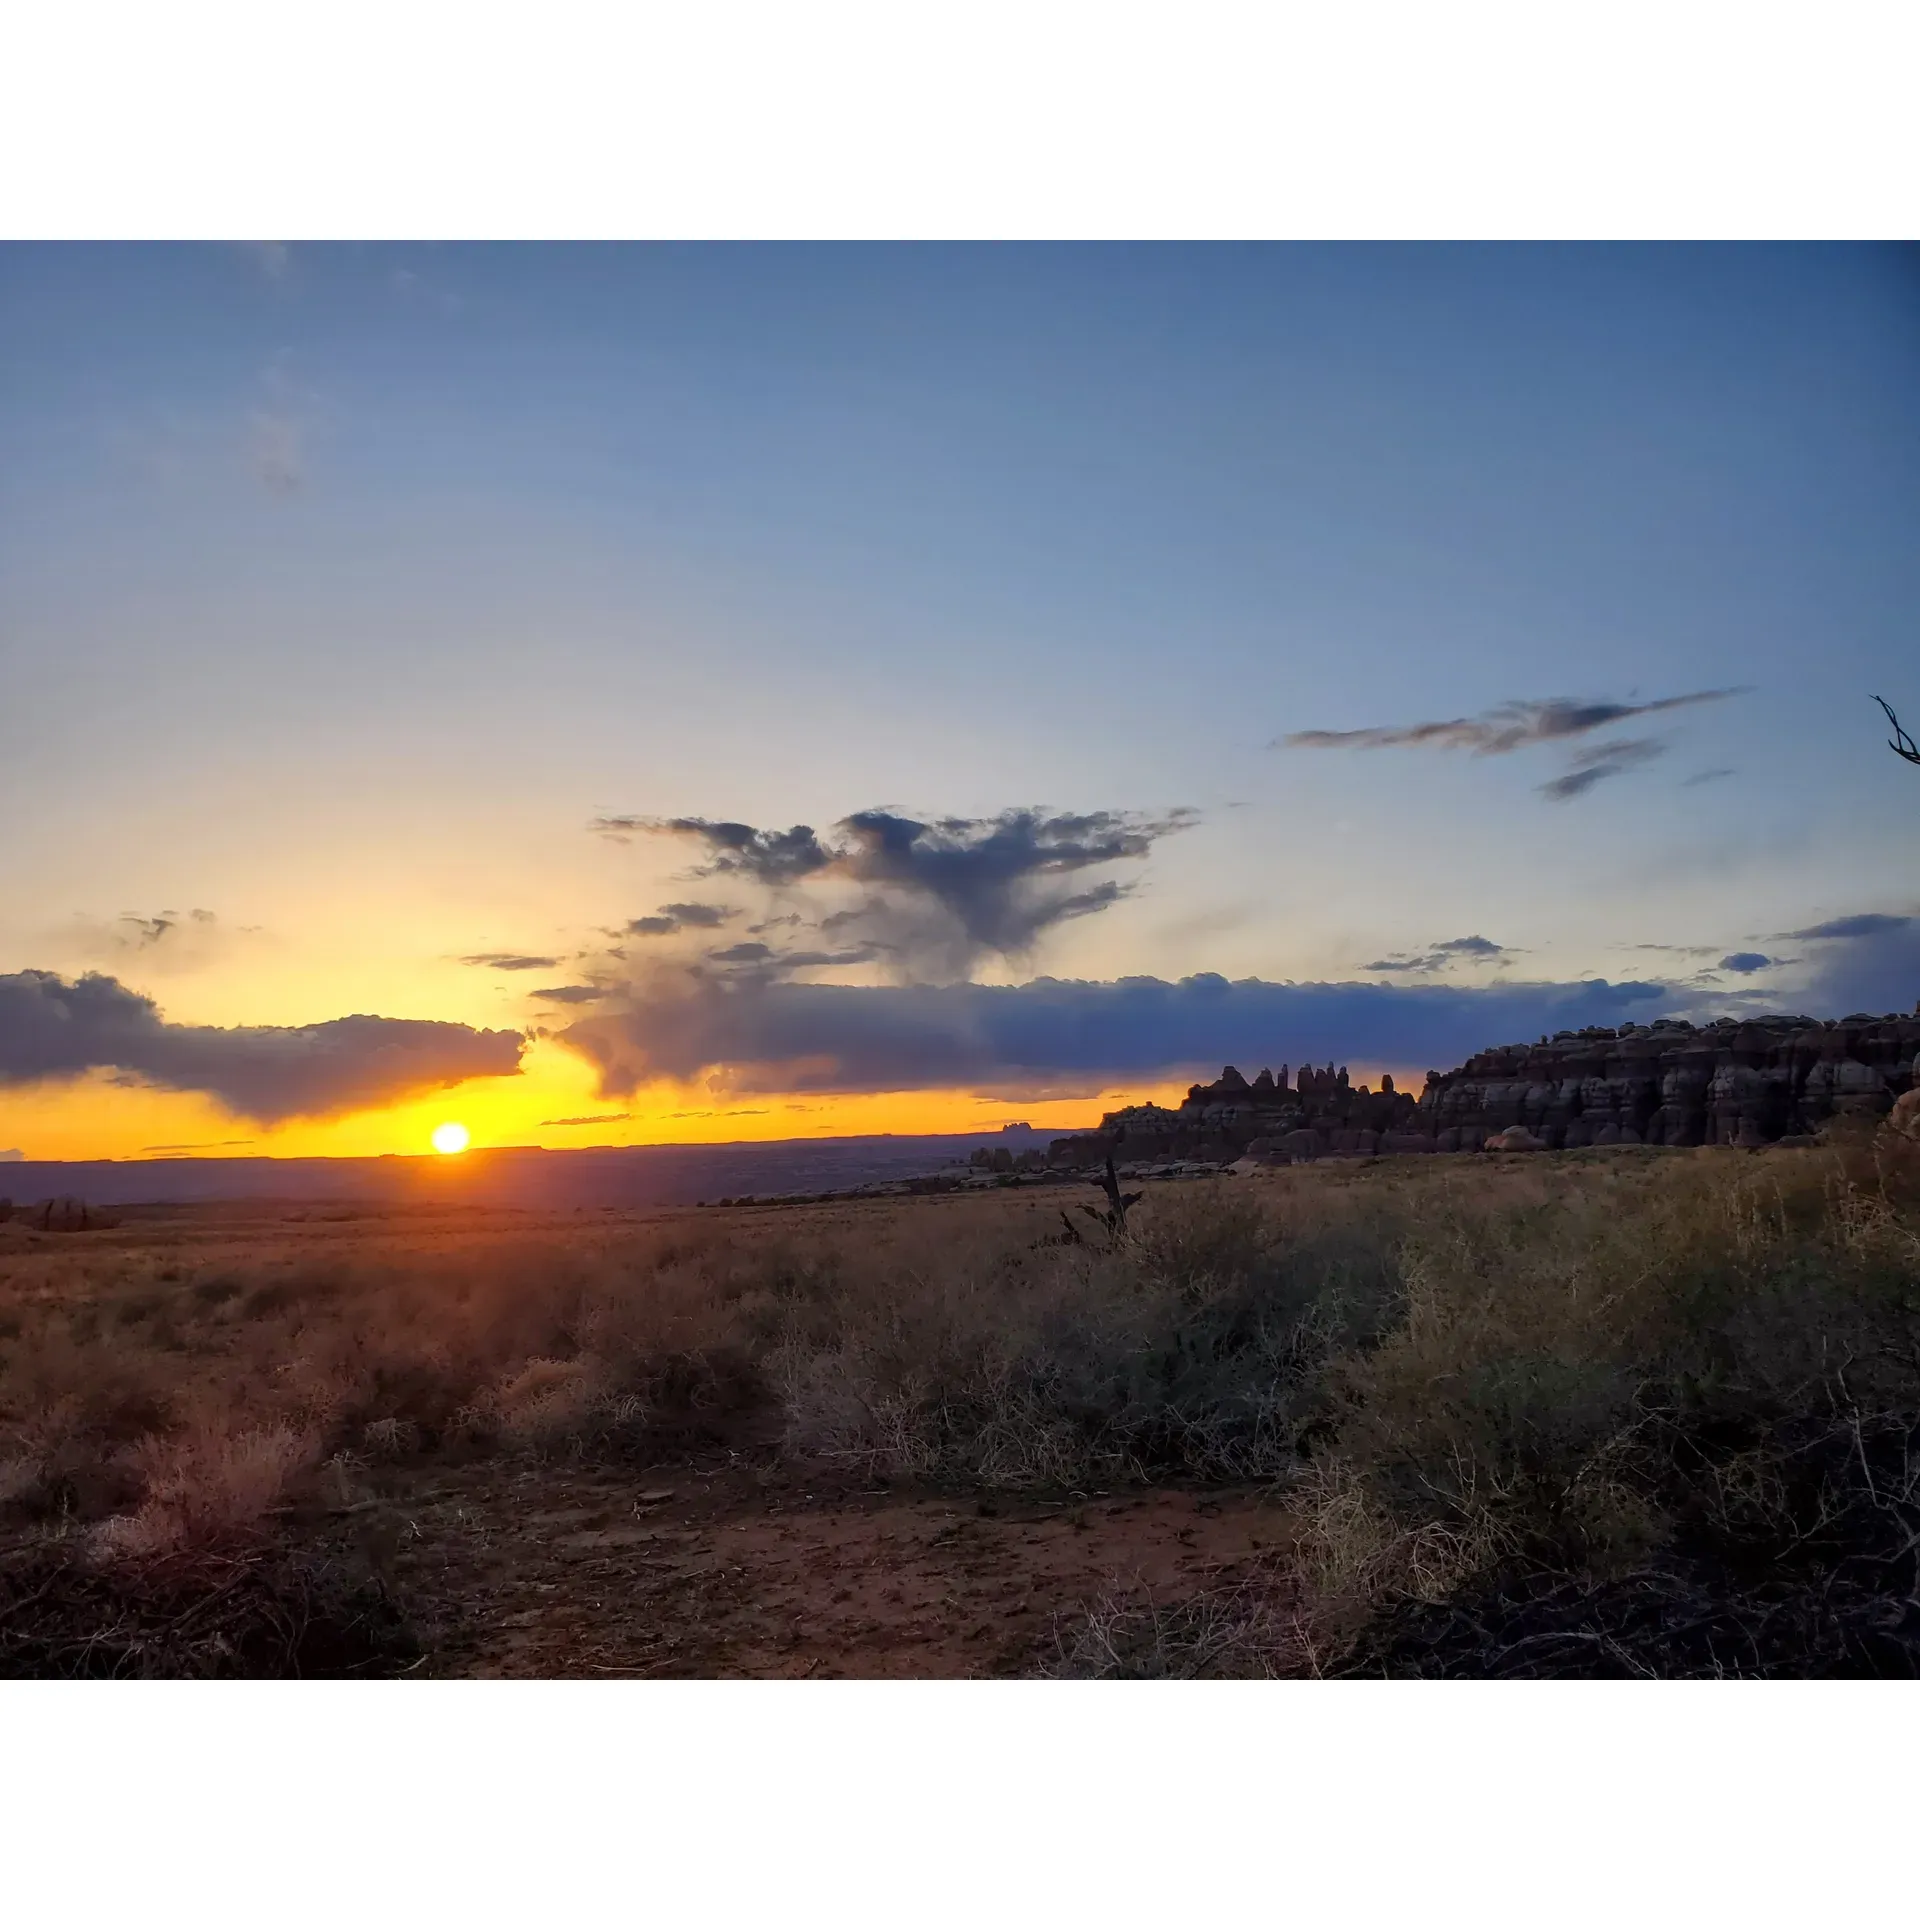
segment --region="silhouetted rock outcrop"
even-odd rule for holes
[[[1912,1015],[1856,1015],[1835,1021],[1774,1014],[1697,1026],[1683,1020],[1561,1032],[1536,1044],[1491,1048],[1448,1073],[1431,1072],[1417,1102],[1385,1076],[1379,1089],[1351,1086],[1346,1068],[1304,1066],[1289,1086],[1290,1069],[1262,1070],[1251,1083],[1230,1065],[1216,1082],[1192,1087],[1178,1110],[1149,1104],[1107,1114],[1097,1131],[1055,1141],[1049,1158],[1072,1165],[1090,1164],[1111,1151],[1124,1159],[1309,1159],[1325,1154],[1360,1155],[1625,1145],[1758,1147],[1805,1139],[1839,1116],[1883,1117],[1895,1131],[1920,1140],[1920,1008]]]
[[[1076,1165],[1095,1164],[1110,1151],[1127,1160],[1167,1159],[1231,1161],[1245,1154],[1278,1159],[1312,1158],[1324,1153],[1373,1154],[1389,1129],[1411,1125],[1418,1111],[1413,1096],[1394,1091],[1389,1075],[1379,1091],[1351,1085],[1346,1068],[1329,1063],[1324,1070],[1305,1066],[1292,1086],[1289,1066],[1259,1072],[1251,1083],[1232,1065],[1215,1082],[1191,1087],[1178,1110],[1150,1104],[1107,1114],[1096,1132],[1056,1141],[1049,1153],[1053,1161]]]

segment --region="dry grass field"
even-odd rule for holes
[[[1318,1675],[1905,1674],[1920,1668],[1920,1150],[1863,1133],[1800,1152],[1605,1152],[1318,1165],[1150,1189],[1117,1248],[1071,1243],[1054,1193],[1020,1191],[642,1216],[204,1207],[135,1213],[107,1231],[57,1235],[0,1225],[0,1674]]]

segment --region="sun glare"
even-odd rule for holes
[[[446,1122],[435,1128],[431,1137],[434,1148],[440,1153],[446,1155],[459,1154],[468,1148],[470,1137],[468,1129],[462,1124],[455,1122]]]

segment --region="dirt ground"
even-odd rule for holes
[[[925,1495],[777,1478],[748,1466],[635,1474],[604,1466],[509,1469],[490,1461],[396,1486],[358,1529],[429,1649],[416,1671],[423,1677],[981,1677],[1031,1674],[1054,1646],[1056,1632],[1105,1593],[1176,1602],[1229,1582],[1279,1541],[1280,1517],[1255,1494],[1148,1490],[1049,1500]]]

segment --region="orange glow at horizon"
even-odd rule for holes
[[[721,1098],[696,1085],[656,1082],[617,1102],[599,1096],[593,1067],[564,1047],[538,1040],[529,1046],[520,1075],[469,1080],[383,1109],[265,1123],[237,1118],[205,1095],[114,1084],[104,1075],[0,1092],[0,1152],[15,1148],[34,1160],[153,1159],[175,1157],[366,1157],[421,1154],[426,1142],[440,1158],[439,1130],[457,1127],[489,1148],[538,1147],[550,1150],[674,1143],[697,1144],[851,1135],[992,1133],[1016,1119],[1051,1130],[1091,1127],[1107,1109],[1149,1100],[1177,1106],[1188,1082],[1122,1084],[1056,1100],[1019,1103],[958,1087],[878,1093],[798,1092]]]

